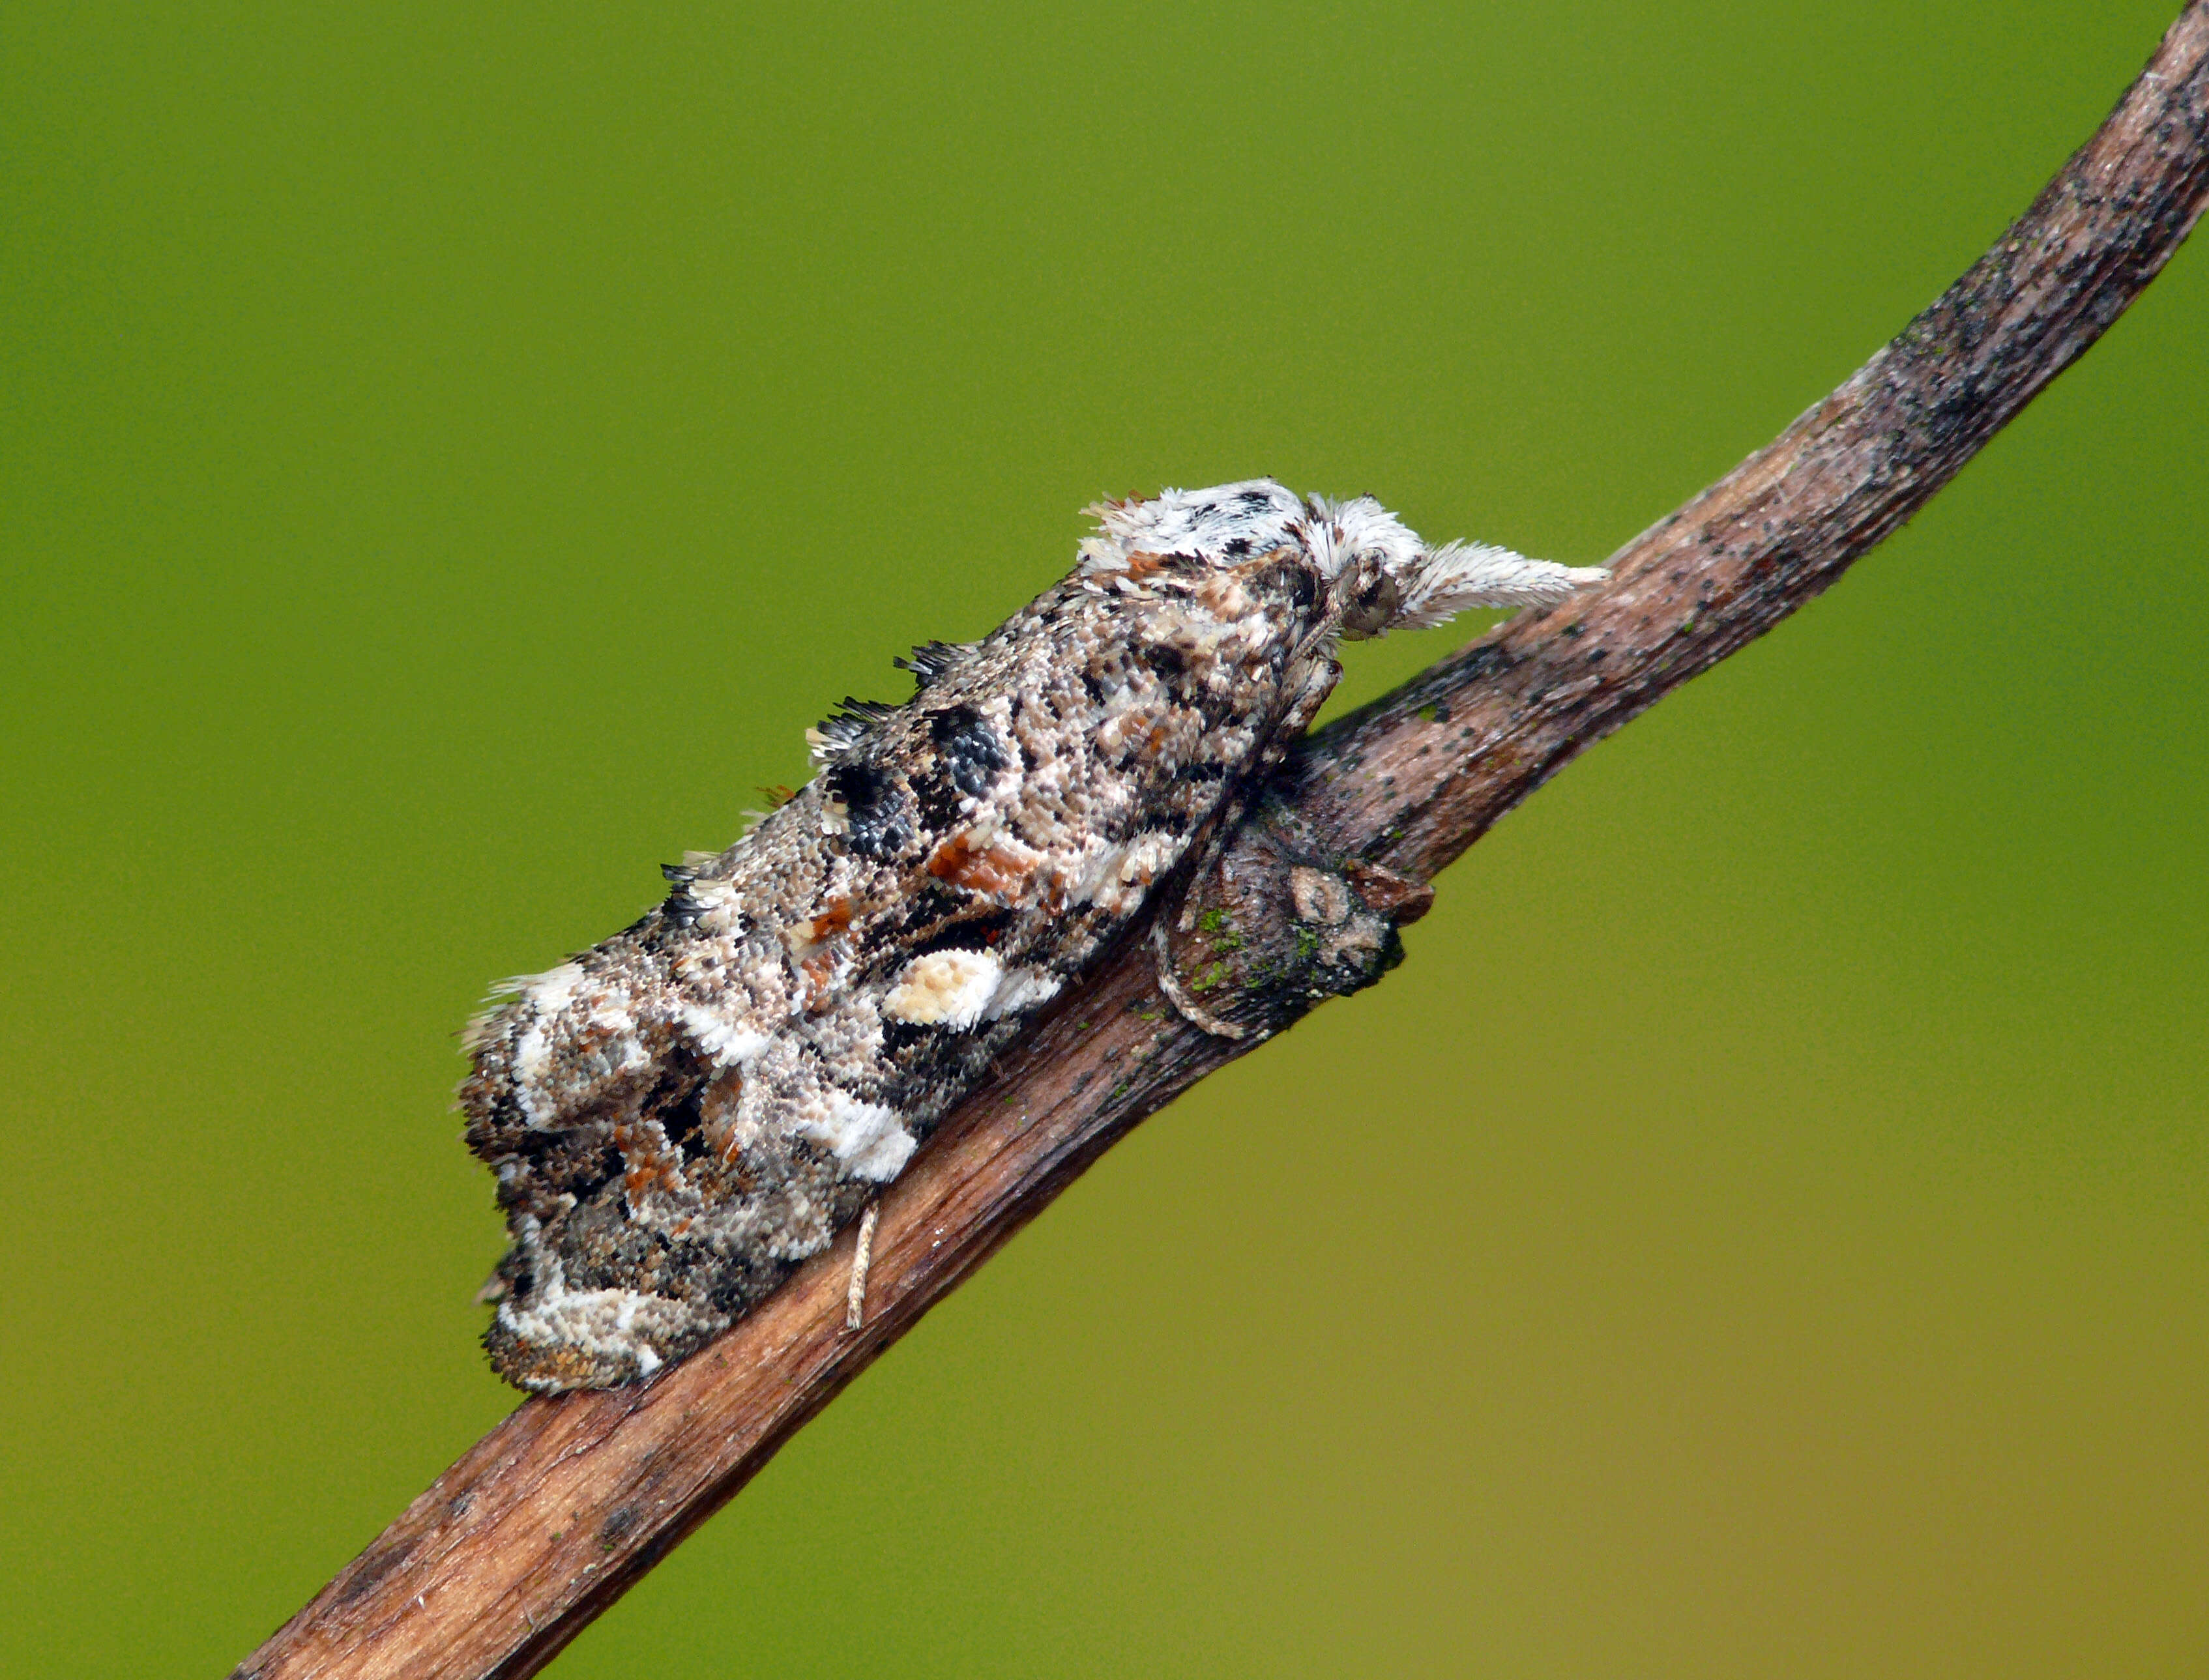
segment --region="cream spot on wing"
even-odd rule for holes
[[[909,962],[882,1005],[884,1013],[894,1019],[915,1024],[967,1028],[978,1020],[997,991],[1004,970],[996,957],[986,951],[949,950],[929,953]]]
[[[918,1145],[897,1111],[880,1105],[856,1101],[834,1090],[829,1095],[826,1116],[806,1121],[804,1130],[829,1149],[847,1174],[880,1184],[896,1177]]]

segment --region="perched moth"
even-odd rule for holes
[[[902,706],[852,701],[809,735],[819,773],[728,850],[668,867],[669,897],[632,927],[547,973],[509,982],[510,1000],[471,1025],[466,1142],[494,1170],[513,1245],[485,1293],[497,1307],[485,1342],[499,1372],[530,1390],[605,1386],[643,1377],[698,1349],[862,1212],[1038,1009],[1102,957],[1162,886],[1178,887],[1333,687],[1337,641],[1440,622],[1472,606],[1549,605],[1601,576],[1478,545],[1427,546],[1375,501],[1305,498],[1264,479],[1102,506],[1074,572],[977,644],[925,645],[905,661],[918,690]]]

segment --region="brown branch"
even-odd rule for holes
[[[785,1439],[1115,1140],[1175,1095],[1327,996],[1377,979],[1394,952],[1393,925],[1424,908],[1427,879],[1574,753],[1791,613],[1905,519],[2118,315],[2185,238],[2209,193],[2209,0],[2192,0],[2116,112],[1985,257],[1851,380],[1732,474],[1620,550],[1610,585],[1556,614],[1524,616],[1305,744],[1198,894],[1200,924],[1178,946],[1181,971],[1214,1011],[1260,1029],[1235,1041],[1200,1032],[1161,1004],[1146,941],[1137,941],[1042,1026],[990,1086],[963,1106],[883,1201],[864,1330],[843,1329],[850,1233],[706,1351],[647,1386],[527,1401],[463,1457],[237,1672],[250,1677],[530,1675],[748,1480]]]

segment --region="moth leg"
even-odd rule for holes
[[[1239,828],[1264,780],[1309,726],[1339,680],[1340,668],[1330,659],[1315,667],[1272,732],[1272,744],[1261,753],[1253,775],[1232,795],[1213,825],[1196,866],[1188,873],[1173,925],[1176,932],[1187,933],[1195,926],[1195,889],[1219,859],[1234,832]]]
[[[1238,1041],[1248,1036],[1249,1028],[1213,1016],[1189,997],[1176,974],[1167,937],[1167,921],[1163,915],[1153,923],[1152,937],[1155,955],[1156,975],[1160,992],[1182,1016],[1212,1035]]]
[[[1248,811],[1251,795],[1247,788],[1231,797],[1213,824],[1194,867],[1185,876],[1177,903],[1163,909],[1153,922],[1151,933],[1157,977],[1160,992],[1183,1017],[1212,1035],[1238,1041],[1249,1035],[1247,1028],[1215,1017],[1189,997],[1176,972],[1169,941],[1169,928],[1185,933],[1194,927],[1195,889],[1219,859],[1231,836],[1240,825]],[[1271,765],[1261,762],[1258,776],[1261,777]]]
[[[1309,726],[1339,677],[1339,668],[1329,658],[1315,666],[1272,732],[1273,744],[1261,755],[1254,774],[1229,801],[1213,824],[1195,867],[1187,873],[1177,906],[1157,917],[1151,929],[1159,991],[1183,1017],[1211,1035],[1237,1041],[1248,1037],[1249,1029],[1212,1015],[1188,995],[1175,970],[1168,940],[1169,921],[1176,932],[1188,933],[1195,925],[1196,888],[1219,858],[1234,832],[1239,828],[1262,781]]]
[[[1251,799],[1247,789],[1232,796],[1213,825],[1194,867],[1185,877],[1177,903],[1162,909],[1153,923],[1151,933],[1157,977],[1161,993],[1183,1017],[1213,1035],[1237,1041],[1248,1036],[1248,1029],[1214,1017],[1189,997],[1176,972],[1169,941],[1169,928],[1185,933],[1195,926],[1195,889],[1223,854],[1229,837],[1240,826]],[[1261,777],[1270,766],[1261,764]]]
[[[863,1215],[856,1242],[850,1279],[847,1289],[846,1329],[848,1333],[858,1331],[864,1325],[866,1285],[871,1261],[871,1252],[878,1220],[880,1202],[879,1197],[869,1203]]]

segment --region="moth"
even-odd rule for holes
[[[1472,606],[1550,605],[1602,576],[1483,545],[1428,545],[1370,497],[1333,502],[1263,479],[1101,505],[1073,573],[976,644],[924,645],[902,661],[917,689],[902,705],[852,701],[809,734],[817,775],[725,851],[667,867],[668,897],[629,927],[546,973],[508,982],[511,999],[470,1024],[471,1072],[460,1090],[469,1147],[492,1167],[512,1243],[485,1293],[497,1308],[485,1342],[496,1369],[521,1388],[547,1392],[636,1381],[697,1350],[863,1212],[1034,1014],[1127,934],[1156,893],[1178,890],[1334,687],[1339,641],[1440,622]],[[1169,997],[1196,1012],[1162,970]]]

